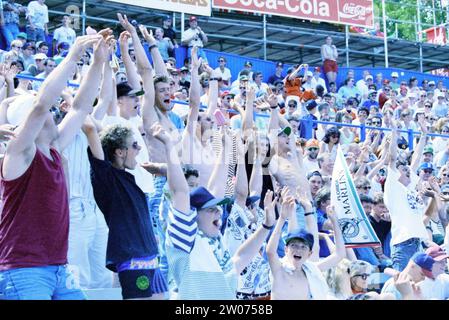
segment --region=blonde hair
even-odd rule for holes
[[[326,275],[326,280],[331,292],[335,295],[344,294],[342,291],[343,287],[343,281],[347,281],[349,277],[349,273],[351,261],[347,259],[343,259],[333,268],[327,270]]]

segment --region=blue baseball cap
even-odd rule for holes
[[[424,170],[428,169],[435,170],[435,168],[433,164],[428,162],[424,162],[420,165],[419,170]]]
[[[424,253],[416,253],[412,256],[411,260],[415,263],[420,267],[421,267],[422,271],[426,277],[433,278],[432,272],[432,268],[435,261],[431,256]]]
[[[286,238],[285,241],[287,246],[292,240],[298,239],[303,241],[308,245],[310,250],[312,250],[314,242],[314,239],[312,234],[307,232],[305,229],[301,229],[297,232],[289,233]]]
[[[196,210],[200,210],[209,208],[229,203],[232,200],[228,198],[215,198],[205,187],[199,187],[190,192],[190,205],[196,209]]]

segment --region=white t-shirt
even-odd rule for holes
[[[27,17],[31,17],[31,19],[36,28],[41,29],[45,29],[45,24],[49,22],[48,11],[48,7],[44,4],[40,5],[38,1],[31,1],[28,5],[28,13]]]
[[[419,283],[419,286],[421,290],[421,295],[423,299],[428,300],[445,300],[449,298],[449,274],[441,274],[434,280],[430,279],[426,277],[425,280]]]
[[[152,193],[154,190],[153,177],[150,173],[140,166],[141,163],[149,162],[149,155],[147,147],[141,135],[137,124],[141,121],[139,117],[135,117],[128,120],[123,118],[119,116],[105,116],[101,124],[104,126],[119,124],[125,126],[131,127],[134,133],[134,138],[138,143],[141,149],[136,158],[138,164],[134,170],[125,169],[126,171],[134,175],[137,184],[141,189],[145,193]]]
[[[61,26],[54,31],[54,34],[53,39],[56,40],[58,46],[61,42],[65,42],[68,43],[71,47],[74,42],[76,37],[76,33],[75,32],[72,28],[68,27]]]
[[[412,238],[429,239],[423,222],[424,208],[423,198],[419,197],[415,189],[419,179],[415,172],[410,172],[411,183],[406,187],[398,180],[400,175],[397,169],[390,166],[385,184],[384,200],[385,204],[389,211],[391,218],[391,231],[392,235],[391,244],[395,245]]]

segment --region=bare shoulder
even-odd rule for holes
[[[2,166],[1,168],[2,172],[2,176],[4,180],[13,180],[18,178],[24,174],[31,164],[35,156],[37,148],[35,144],[31,144],[33,146],[21,152],[16,153],[14,152],[8,152],[8,147],[4,157]]]

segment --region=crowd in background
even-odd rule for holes
[[[322,46],[322,65],[314,67],[299,63],[285,70],[283,62],[277,62],[275,73],[268,75],[254,69],[251,61],[246,61],[238,75],[232,75],[223,56],[211,62],[203,49],[209,40],[193,15],[179,45],[187,47],[188,57],[178,70],[174,52],[178,46],[169,15],[163,19],[163,26],[152,31],[129,22],[126,16],[117,15],[124,32],[114,35],[111,29],[98,30],[88,27],[85,36],[77,36],[69,26],[70,17],[64,16],[62,28],[55,31],[53,44],[46,43],[48,15],[37,22],[32,14],[40,11],[44,1],[31,1],[26,9],[10,0],[3,4],[4,22],[1,29],[9,45],[0,57],[0,137],[2,141],[0,240],[0,297],[7,299],[85,299],[85,289],[120,287],[123,299],[441,299],[449,299],[448,255],[449,147],[446,137],[431,137],[431,133],[449,134],[449,95],[443,82],[401,78],[397,72],[371,75],[367,70],[359,80],[350,69],[343,83],[337,83],[338,51],[328,36]],[[338,217],[331,200],[332,173],[339,147],[343,152],[363,208],[381,244],[377,247],[346,248]],[[27,13],[27,33],[15,33],[16,14]],[[409,134],[400,130],[414,130],[412,151]],[[360,126],[369,126],[362,136]]]

